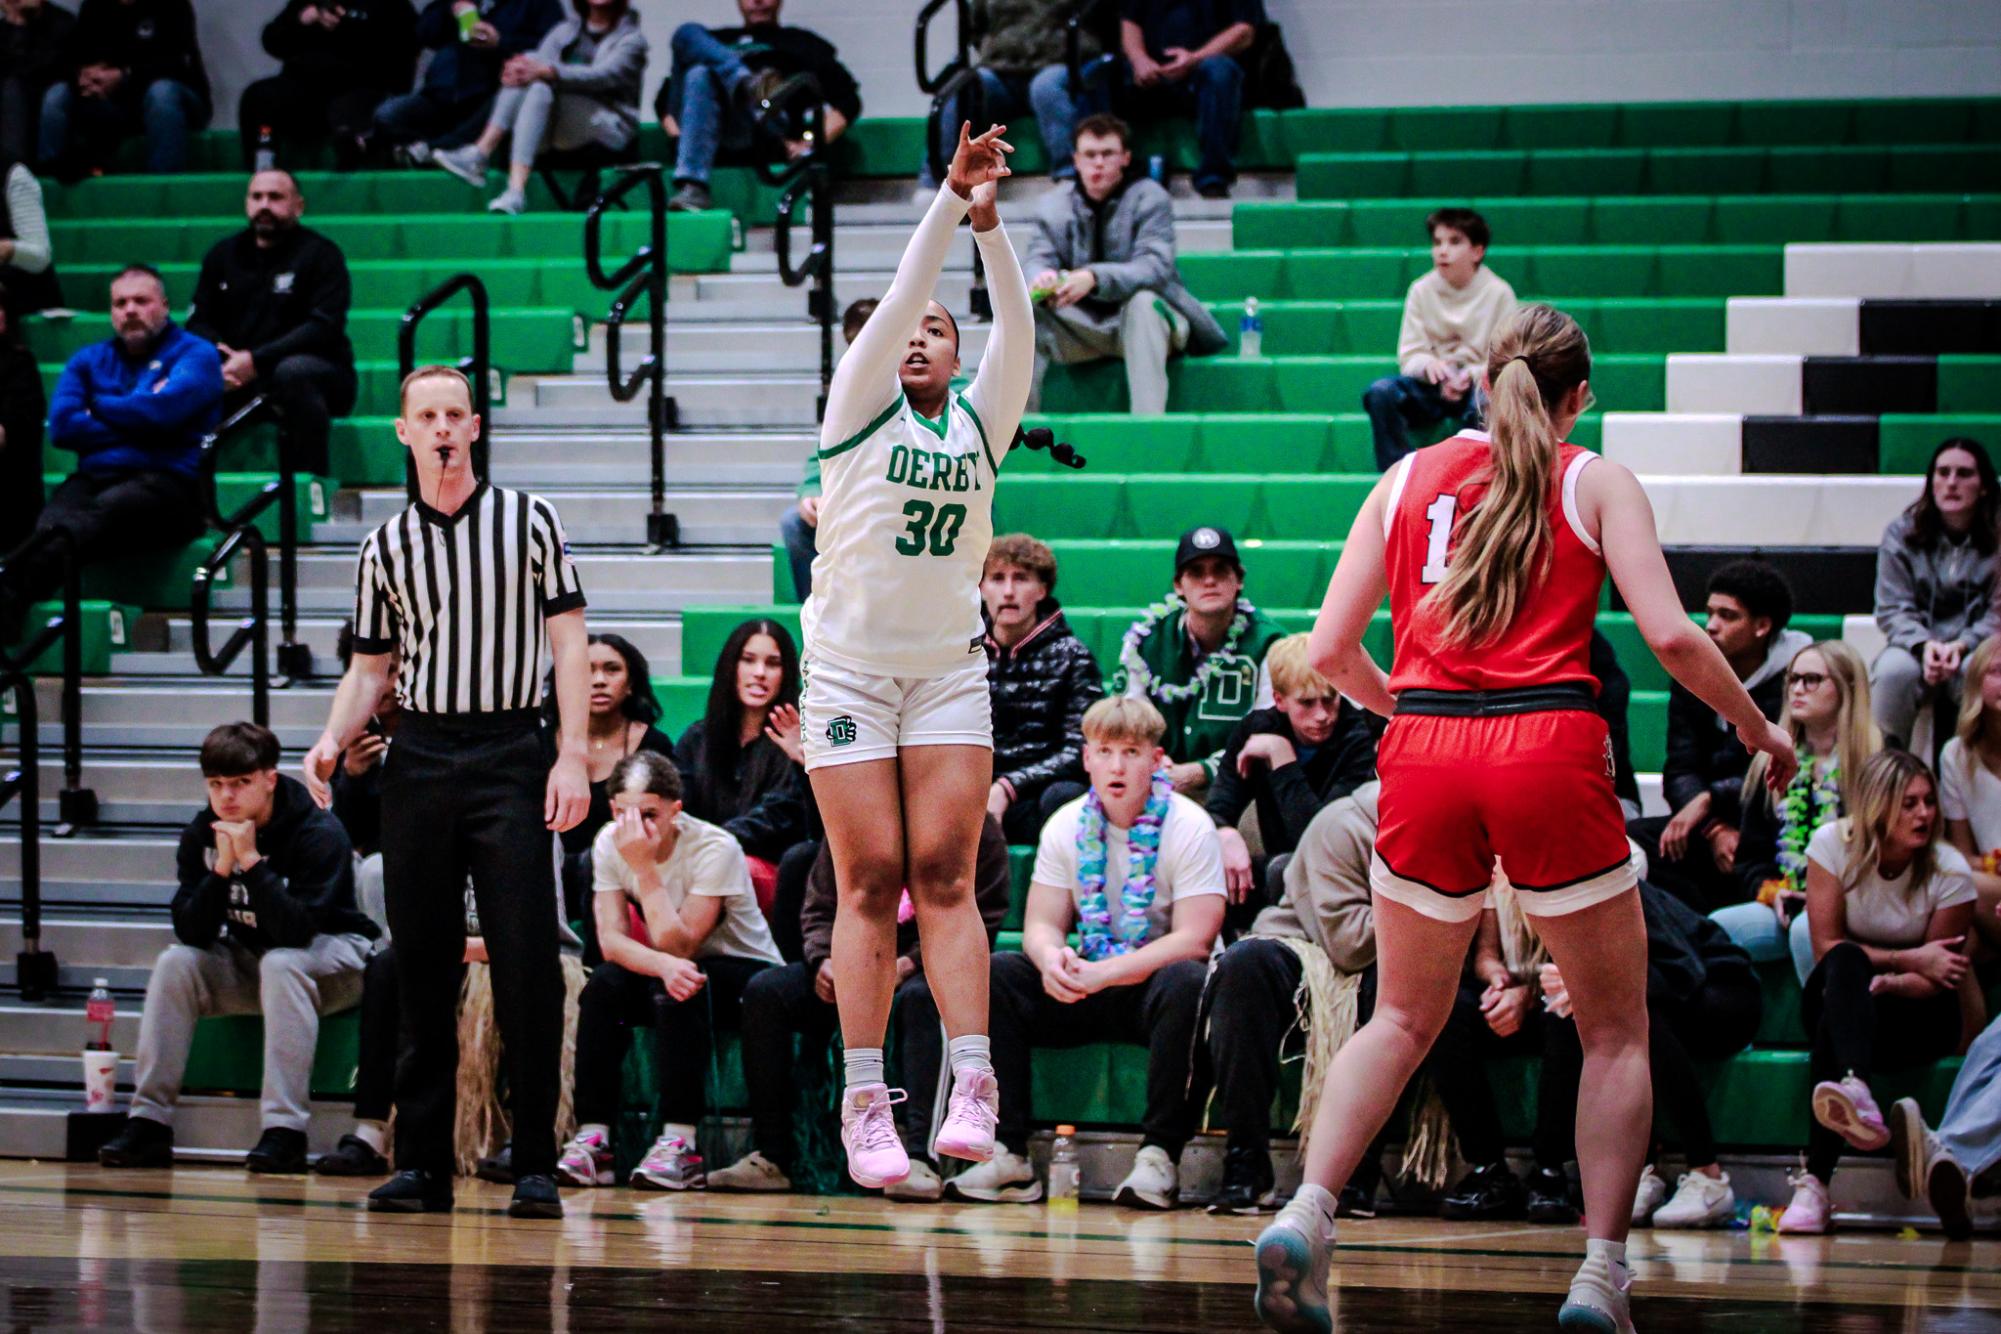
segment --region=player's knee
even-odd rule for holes
[[[1363,392],[1362,401],[1365,410],[1373,414],[1380,414],[1394,409],[1398,403],[1399,387],[1396,377],[1385,377],[1375,381]]]
[[[838,903],[842,910],[854,911],[865,917],[874,918],[895,914],[904,889],[902,877],[896,870],[886,866],[860,867],[839,877]]]
[[[941,850],[937,853],[912,857],[909,869],[909,888],[914,902],[930,906],[954,906],[971,898],[973,890],[972,868],[966,865],[964,857],[956,850]]]

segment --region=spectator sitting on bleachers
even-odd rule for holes
[[[1078,7],[1069,0],[975,0],[970,12],[976,76],[982,86],[980,123],[1008,124],[1025,113],[1034,114],[1053,180],[1074,178],[1073,131],[1082,105],[1100,102],[1100,98],[1071,90],[1065,25]],[[941,110],[937,125],[939,162],[950,162],[961,123],[975,119],[969,112],[973,94],[961,90]],[[927,208],[937,189],[928,154],[921,168],[913,201]],[[1100,42],[1090,23],[1080,27],[1080,59],[1088,65],[1100,55]]]
[[[1377,466],[1385,471],[1412,450],[1409,433],[1454,418],[1462,429],[1479,427],[1485,410],[1481,377],[1491,339],[1512,315],[1517,302],[1511,286],[1483,264],[1491,233],[1485,218],[1467,207],[1435,210],[1426,220],[1434,267],[1408,288],[1396,352],[1399,374],[1375,381],[1363,394],[1363,406],[1371,422]]]
[[[1221,350],[1229,343],[1213,314],[1184,287],[1177,268],[1172,202],[1165,188],[1147,176],[1129,180],[1131,131],[1123,121],[1108,115],[1093,115],[1076,126],[1075,180],[1048,192],[1039,203],[1024,262],[1036,294],[1036,366],[1028,410],[1039,405],[1042,381],[1051,361],[1067,365],[1115,357],[1124,361],[1132,414],[1160,414],[1168,409],[1168,358],[1183,351],[1200,356]]]
[[[271,732],[252,723],[233,723],[211,730],[200,751],[209,804],[184,830],[179,843],[172,920],[177,942],[160,953],[149,978],[138,1047],[135,1091],[126,1127],[100,1149],[100,1162],[111,1167],[167,1166],[173,1158],[173,1114],[198,1019],[209,1015],[262,1014],[264,1021],[262,1136],[245,1161],[252,1172],[298,1173],[305,1171],[310,1084],[321,1014],[347,1008],[360,997],[365,956],[378,928],[355,906],[352,847],[337,818],[318,808],[300,782],[278,774],[279,742]]]
[[[239,100],[238,121],[245,170],[253,168],[265,130],[272,135],[272,150],[284,163],[292,150],[330,141],[337,171],[353,170],[361,164],[378,107],[389,97],[409,92],[416,58],[415,12],[410,0],[376,0],[350,5],[344,0],[288,0],[281,12],[262,29],[263,50],[283,64],[278,74],[248,84]]]
[[[4,208],[0,208],[0,281],[6,281],[14,309],[24,316],[61,307],[64,299],[53,261],[53,249],[40,183],[23,162],[0,166],[0,182],[4,182]]]
[[[473,143],[435,153],[436,165],[483,189],[488,162],[505,138],[511,138],[507,188],[488,205],[491,212],[514,215],[527,209],[526,187],[539,155],[595,148],[612,155],[624,152],[638,136],[641,85],[649,47],[629,0],[575,0],[576,16],[552,27],[532,54],[515,55],[501,70],[501,87],[485,127]]]
[[[1743,1050],[1755,1038],[1762,1016],[1762,988],[1746,953],[1715,923],[1645,880],[1638,888],[1647,929],[1649,1058],[1658,1127],[1663,1117],[1674,1126],[1688,1168],[1673,1193],[1651,1164],[1660,1162],[1661,1135],[1657,1130],[1651,1163],[1643,1172],[1632,1213],[1632,1224],[1660,1229],[1711,1228],[1729,1223],[1737,1202],[1729,1177],[1720,1166],[1704,1088],[1694,1061],[1722,1060]],[[1545,1009],[1543,1050],[1546,1075],[1539,1088],[1539,1116],[1554,1115],[1561,1124],[1554,1136],[1573,1141],[1583,1053],[1562,972],[1552,961],[1539,970],[1540,997]]]
[[[782,962],[756,900],[742,851],[727,832],[682,811],[682,780],[671,759],[643,750],[620,761],[610,778],[616,815],[594,845],[596,930],[605,961],[593,971],[580,999],[574,1094],[578,1130],[562,1153],[556,1175],[572,1186],[612,1185],[611,1127],[619,1116],[623,1065],[632,1026],[652,1027],[663,1131],[630,1179],[634,1188],[699,1189],[705,1172],[694,1144],[704,1112],[713,1028],[739,1026],[743,990],[757,973]]]
[[[823,842],[809,874],[801,915],[803,959],[759,973],[745,989],[742,1004],[742,1053],[752,1121],[752,1151],[732,1165],[708,1174],[709,1189],[751,1192],[791,1191],[799,1156],[793,1114],[795,1095],[793,1037],[801,1038],[801,1062],[821,1059],[838,1022],[830,955],[837,896],[832,854]],[[900,1040],[902,1083],[909,1093],[894,1109],[898,1131],[911,1164],[910,1176],[883,1189],[887,1199],[936,1201],[944,1188],[929,1146],[944,1053],[943,1032],[925,975],[914,914],[897,922],[897,977],[892,1009]],[[1009,908],[1011,886],[1007,841],[995,819],[983,820],[974,878],[974,896],[991,945]]]
[[[1781,1233],[1820,1234],[1832,1226],[1827,1187],[1844,1146],[1867,1153],[1883,1149],[1891,1137],[1868,1084],[1876,1073],[1928,1064],[1961,1048],[1962,1027],[1958,988],[1970,968],[1962,946],[1971,931],[1975,894],[1965,858],[1941,841],[1935,784],[1929,767],[1905,751],[1885,750],[1871,759],[1857,778],[1850,815],[1817,829],[1808,847],[1808,919],[1817,963],[1803,997],[1802,1018],[1812,1038],[1813,1115],[1804,1171],[1792,1179],[1796,1190],[1778,1225]]]
[[[77,470],[50,495],[37,521],[37,529],[64,528],[74,537],[80,561],[88,563],[184,545],[206,527],[196,476],[201,442],[219,419],[223,388],[220,360],[214,345],[171,322],[164,282],[152,266],[134,263],[121,270],[110,286],[113,338],[80,349],[67,363],[51,400],[48,443],[78,455]],[[62,553],[46,546],[32,559],[12,561],[0,575],[0,641],[9,640],[29,604],[60,587]]]
[[[48,0],[0,0],[0,161],[30,161],[37,151],[40,108],[48,89],[67,75],[65,61],[76,20],[69,10]]]
[[[39,367],[21,332],[19,315],[9,287],[0,280],[0,560],[31,535],[43,505],[43,442],[46,405]],[[0,619],[0,643],[8,637],[12,626]]]
[[[817,553],[817,532],[823,487],[817,439],[796,492],[797,504],[780,518],[780,529],[796,597],[802,604],[810,594],[812,565]],[[842,314],[841,323],[844,344],[850,344],[878,305],[877,298],[862,298],[851,303]]]
[[[1270,1120],[1284,1052],[1303,1052],[1302,1103],[1294,1123],[1302,1138],[1310,1129],[1325,1061],[1366,1021],[1373,1007],[1375,941],[1369,872],[1378,820],[1379,783],[1370,782],[1319,809],[1282,871],[1283,898],[1257,916],[1250,933],[1220,955],[1208,987],[1205,1047],[1215,1089],[1216,1115],[1227,1132],[1221,1192],[1210,1212],[1251,1214],[1274,1204],[1274,1172],[1270,1157]],[[1340,1198],[1344,1213],[1372,1215],[1377,1162],[1367,1158]]]
[[[2001,952],[2001,636],[1984,639],[1968,658],[1964,674],[1970,688],[1964,689],[1956,736],[1945,744],[1939,770],[1939,803],[1948,841],[1969,861],[1981,905],[1976,922],[1985,957]]]
[[[1242,598],[1245,573],[1233,538],[1226,530],[1205,526],[1184,532],[1177,546],[1172,597],[1154,607],[1125,633],[1112,693],[1150,698],[1166,720],[1165,744],[1177,792],[1192,793],[1211,785],[1226,745],[1238,721],[1254,709],[1269,707],[1273,697],[1263,662],[1272,644],[1285,636],[1282,628]]]
[[[152,173],[173,173],[186,169],[192,134],[207,125],[212,109],[209,83],[198,44],[195,16],[189,0],[84,0],[66,48],[62,78],[48,87],[41,105],[38,157],[43,167],[65,182],[77,180],[104,166],[117,142],[138,132],[146,139],[145,169]]]
[[[2001,631],[2001,611],[1996,602],[1997,545],[2001,545],[2001,483],[1985,446],[1964,436],[1943,441],[1934,451],[1919,499],[1887,526],[1879,549],[1874,616],[1888,642],[1869,669],[1876,720],[1887,738],[1900,745],[1911,744],[1918,714],[1928,702],[1945,706],[1948,718],[1960,695],[1964,656],[1987,637]]]
[[[986,641],[995,751],[988,812],[1001,822],[1010,844],[1034,844],[1051,813],[1084,793],[1082,717],[1104,693],[1101,672],[1089,648],[1072,632],[1054,596],[1058,573],[1056,557],[1047,545],[1023,533],[998,536],[989,548],[980,585],[988,627]]]
[[[809,836],[809,791],[802,766],[791,756],[781,736],[798,733],[799,656],[790,632],[777,622],[754,618],[735,627],[718,655],[703,717],[686,728],[674,749],[674,761],[682,777],[687,813],[722,828],[739,843],[747,859],[760,907],[773,903],[778,862],[792,846]]]
[[[1178,1158],[1195,1126],[1187,1095],[1197,1018],[1208,963],[1224,918],[1225,888],[1215,827],[1199,806],[1171,789],[1160,744],[1166,724],[1146,700],[1117,696],[1096,702],[1084,716],[1084,762],[1093,790],[1055,813],[1043,829],[1024,918],[1022,949],[992,955],[990,1025],[1000,1098],[995,1157],[951,1179],[946,1190],[958,1198],[986,1202],[1031,1202],[1042,1192],[1027,1157],[1033,1049],[1113,1041],[1143,1044],[1150,1050],[1142,1142],[1131,1171],[1116,1191],[1116,1203],[1133,1208],[1170,1209],[1178,1193]],[[1065,942],[1074,926],[1081,942],[1074,949]]]
[[[375,109],[371,142],[383,148],[400,149],[413,163],[429,163],[435,149],[467,143],[482,130],[501,84],[502,70],[510,58],[533,50],[563,16],[560,0],[434,0],[419,13],[415,30],[418,44],[434,53],[417,87],[410,93],[389,97]]]
[[[1884,740],[1871,718],[1868,680],[1860,658],[1842,641],[1823,641],[1799,650],[1788,666],[1784,707],[1777,721],[1797,739],[1801,768],[1785,792],[1776,796],[1764,785],[1765,762],[1753,760],[1743,780],[1742,823],[1734,863],[1740,901],[1710,914],[1757,963],[1767,963],[1791,957],[1802,985],[1813,969],[1814,953],[1805,920],[1809,844],[1817,829],[1852,809],[1857,779],[1866,761],[1883,748]]]
[[[619,761],[643,749],[672,758],[674,740],[655,725],[664,717],[651,680],[649,663],[639,649],[619,634],[589,634],[587,638],[590,672],[589,754],[585,757],[590,785],[590,810],[579,824],[560,833],[565,863],[560,883],[566,916],[590,922],[594,878],[592,849],[598,832],[614,819],[608,778]],[[552,671],[545,692],[545,722],[552,730],[558,722]]]
[[[285,170],[266,170],[251,176],[244,201],[248,227],[215,243],[204,258],[188,319],[188,330],[218,345],[228,411],[262,391],[282,414],[295,468],[302,473],[326,473],[332,420],[353,410],[357,388],[354,354],[346,329],[352,293],[349,271],[338,243],[299,222],[306,206],[296,178]]]
[[[1206,810],[1218,827],[1229,896],[1233,903],[1250,902],[1260,908],[1283,897],[1274,885],[1268,893],[1265,872],[1270,860],[1294,851],[1317,811],[1375,777],[1376,739],[1363,713],[1312,667],[1307,655],[1307,635],[1301,632],[1273,642],[1264,661],[1275,704],[1249,713],[1232,732],[1206,799]],[[1237,824],[1254,804],[1263,853],[1254,858]]]
[[[1226,198],[1236,177],[1235,160],[1241,130],[1245,69],[1236,57],[1248,53],[1265,18],[1261,0],[1121,0],[1122,108],[1143,119],[1193,114],[1201,157],[1193,181],[1202,198]]]
[[[812,31],[779,23],[780,0],[737,0],[742,26],[712,29],[695,22],[684,23],[671,35],[672,71],[656,97],[655,109],[665,133],[679,140],[673,178],[677,188],[668,206],[678,211],[699,211],[711,208],[710,175],[719,150],[772,150],[793,161],[813,148],[796,125],[761,127],[757,119],[763,101],[794,75],[811,74],[822,96],[820,149],[837,142],[862,112],[858,86],[830,43]]]
[[[1907,1198],[1927,1200],[1951,1240],[1965,1240],[1973,1233],[1967,1196],[1988,1197],[2001,1193],[2001,1020],[1989,1024],[1970,1046],[1950,1092],[1943,1117],[1935,1132],[1925,1123],[1916,1099],[1902,1098],[1893,1105],[1890,1118],[1891,1152],[1899,1185]]]
[[[332,810],[346,830],[361,865],[357,872],[357,897],[370,916],[386,923],[381,894],[381,780],[388,747],[401,721],[401,706],[397,691],[397,671],[393,662],[365,733],[344,752],[331,780]],[[336,653],[344,674],[353,656],[352,620],[343,622],[336,643]]]
[[[1745,898],[1735,871],[1739,853],[1743,778],[1751,757],[1730,725],[1678,682],[1670,682],[1662,794],[1672,815],[1631,821],[1627,831],[1648,858],[1648,879],[1700,912],[1709,912]],[[1786,667],[1812,640],[1804,632],[1787,628],[1792,611],[1792,592],[1780,572],[1760,560],[1739,560],[1718,567],[1707,584],[1707,632],[1766,715],[1777,719],[1784,705]]]

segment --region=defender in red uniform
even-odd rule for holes
[[[1392,719],[1379,752],[1381,818],[1373,874],[1379,989],[1374,1015],[1334,1057],[1305,1149],[1304,1185],[1257,1242],[1259,1317],[1276,1330],[1329,1334],[1327,1284],[1337,1198],[1449,1016],[1462,964],[1497,874],[1507,874],[1571,993],[1585,1060],[1576,1138],[1588,1223],[1586,1257],[1557,1320],[1562,1328],[1616,1334],[1632,1330],[1624,1243],[1652,1120],[1647,1045],[1645,934],[1588,653],[1602,579],[1611,573],[1648,644],[1675,678],[1736,725],[1745,744],[1771,756],[1771,780],[1783,785],[1797,767],[1791,740],[1762,715],[1720,653],[1679,606],[1644,493],[1628,471],[1561,441],[1589,402],[1590,349],[1576,323],[1548,306],[1527,306],[1500,335],[1489,356],[1490,434],[1471,431],[1409,457],[1382,479],[1354,523],[1312,635],[1313,664],[1352,699]],[[1362,647],[1362,636],[1385,595],[1391,599],[1396,672],[1387,676]]]

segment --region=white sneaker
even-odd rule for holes
[[[527,198],[523,190],[508,188],[489,202],[488,211],[492,213],[512,216],[524,213],[527,208]]]
[[[1654,1213],[1651,1226],[1658,1229],[1708,1228],[1723,1225],[1733,1217],[1737,1200],[1727,1174],[1713,1178],[1704,1173],[1691,1171],[1680,1176],[1674,1197]]]
[[[469,184],[483,188],[486,181],[487,157],[472,144],[459,147],[433,151],[431,163]]]
[[[1602,1254],[1588,1254],[1572,1283],[1567,1299],[1559,1313],[1559,1327],[1565,1330],[1582,1331],[1591,1334],[1635,1334],[1630,1312],[1631,1272],[1623,1266],[1615,1267]]]
[[[1792,1198],[1779,1217],[1776,1230],[1783,1235],[1825,1235],[1831,1228],[1831,1206],[1827,1187],[1810,1173],[1803,1170],[1788,1177],[1794,1191]]]
[[[714,1191],[753,1193],[790,1192],[794,1188],[785,1172],[758,1151],[753,1151],[735,1163],[708,1174],[708,1188]]]
[[[1115,1192],[1114,1203],[1124,1207],[1162,1211],[1174,1209],[1178,1193],[1178,1174],[1176,1162],[1160,1146],[1146,1145],[1138,1151],[1132,1168]]]
[[[579,1187],[610,1186],[615,1180],[612,1149],[607,1136],[599,1131],[576,1133],[560,1155],[555,1174],[562,1184]]]
[[[1043,1186],[1029,1161],[998,1144],[992,1158],[952,1177],[945,1182],[944,1192],[957,1199],[986,1203],[1034,1203],[1043,1197]]]
[[[1631,1215],[1631,1224],[1636,1227],[1646,1226],[1649,1220],[1668,1198],[1670,1191],[1667,1183],[1650,1163],[1644,1170],[1637,1189]]]
[[[637,1190],[670,1190],[679,1191],[704,1189],[706,1184],[705,1165],[695,1146],[679,1135],[663,1134],[632,1173],[628,1185]]]
[[[928,1161],[912,1158],[909,1173],[902,1181],[889,1184],[882,1189],[885,1199],[906,1202],[936,1202],[943,1196],[944,1180]]]
[[[1253,1243],[1259,1275],[1254,1308],[1264,1325],[1283,1334],[1331,1334],[1332,1322],[1328,1301],[1327,1280],[1335,1240],[1332,1222],[1323,1224],[1318,1208],[1296,1197],[1287,1203]]]

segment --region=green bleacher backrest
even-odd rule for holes
[[[261,1014],[201,1018],[197,1023],[182,1083],[187,1093],[225,1093],[255,1098],[262,1085],[263,1021]],[[359,1055],[359,1009],[354,1008],[322,1016],[310,1084],[313,1097],[344,1098],[352,1096]]]
[[[86,598],[79,605],[80,642],[79,649],[80,670],[87,675],[103,675],[111,672],[111,655],[132,648],[132,636],[142,609],[136,605]],[[63,612],[60,599],[32,603],[23,621],[23,638],[30,638]],[[62,671],[63,647],[59,641],[25,666],[29,673],[35,675],[56,675]],[[14,703],[10,697],[7,702],[10,711]]]

